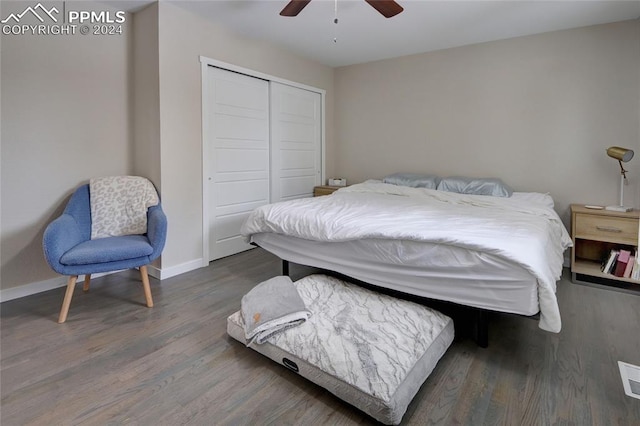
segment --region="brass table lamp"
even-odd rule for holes
[[[621,172],[620,185],[620,200],[619,205],[607,206],[606,209],[607,210],[622,212],[628,212],[634,209],[631,207],[625,207],[623,201],[624,189],[624,185],[626,182],[626,171],[621,163],[630,161],[634,155],[634,151],[630,149],[619,147],[614,146],[608,148],[606,152],[608,156],[618,160],[620,167]]]

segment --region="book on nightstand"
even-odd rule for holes
[[[636,260],[635,260],[633,269],[631,275],[631,279],[640,280],[640,259],[638,258],[638,254],[636,250]]]
[[[618,255],[618,251],[616,250],[611,250],[607,259],[603,264],[601,271],[606,274],[611,273],[613,268],[615,267],[615,263]]]
[[[617,277],[623,277],[628,263],[631,255],[631,252],[627,250],[621,249],[618,255],[615,267],[613,269],[613,274]]]
[[[635,256],[630,256],[630,257],[624,272],[623,277],[626,278],[630,278],[635,264]]]

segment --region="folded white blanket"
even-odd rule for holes
[[[241,299],[241,312],[244,324],[245,337],[248,342],[247,346],[254,342],[262,344],[272,336],[288,329],[302,324],[309,318],[310,314],[290,278],[286,276],[278,276],[258,284]]]
[[[116,236],[142,234],[147,233],[147,208],[159,204],[159,198],[153,185],[147,178],[135,176],[110,176],[106,177],[94,178],[90,180],[90,201],[92,225],[91,234],[91,239],[95,239]]]

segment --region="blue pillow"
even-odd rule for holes
[[[437,189],[442,191],[453,192],[464,194],[485,195],[500,197],[509,197],[513,194],[513,190],[507,185],[497,178],[471,178],[458,176],[442,178],[438,185]]]
[[[440,181],[440,177],[434,175],[410,173],[394,173],[383,178],[383,183],[386,183],[395,185],[419,188],[437,189],[438,185]]]

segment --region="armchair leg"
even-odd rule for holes
[[[63,303],[59,317],[58,323],[63,323],[66,321],[75,286],[78,276],[76,275],[69,277],[66,291]]]
[[[85,274],[84,280],[83,291],[85,292],[89,291],[90,282],[91,278],[91,274]]]
[[[141,265],[140,270],[146,301],[147,307],[151,308],[152,306],[153,308],[153,302],[150,287],[147,269],[147,266],[142,266]]]

